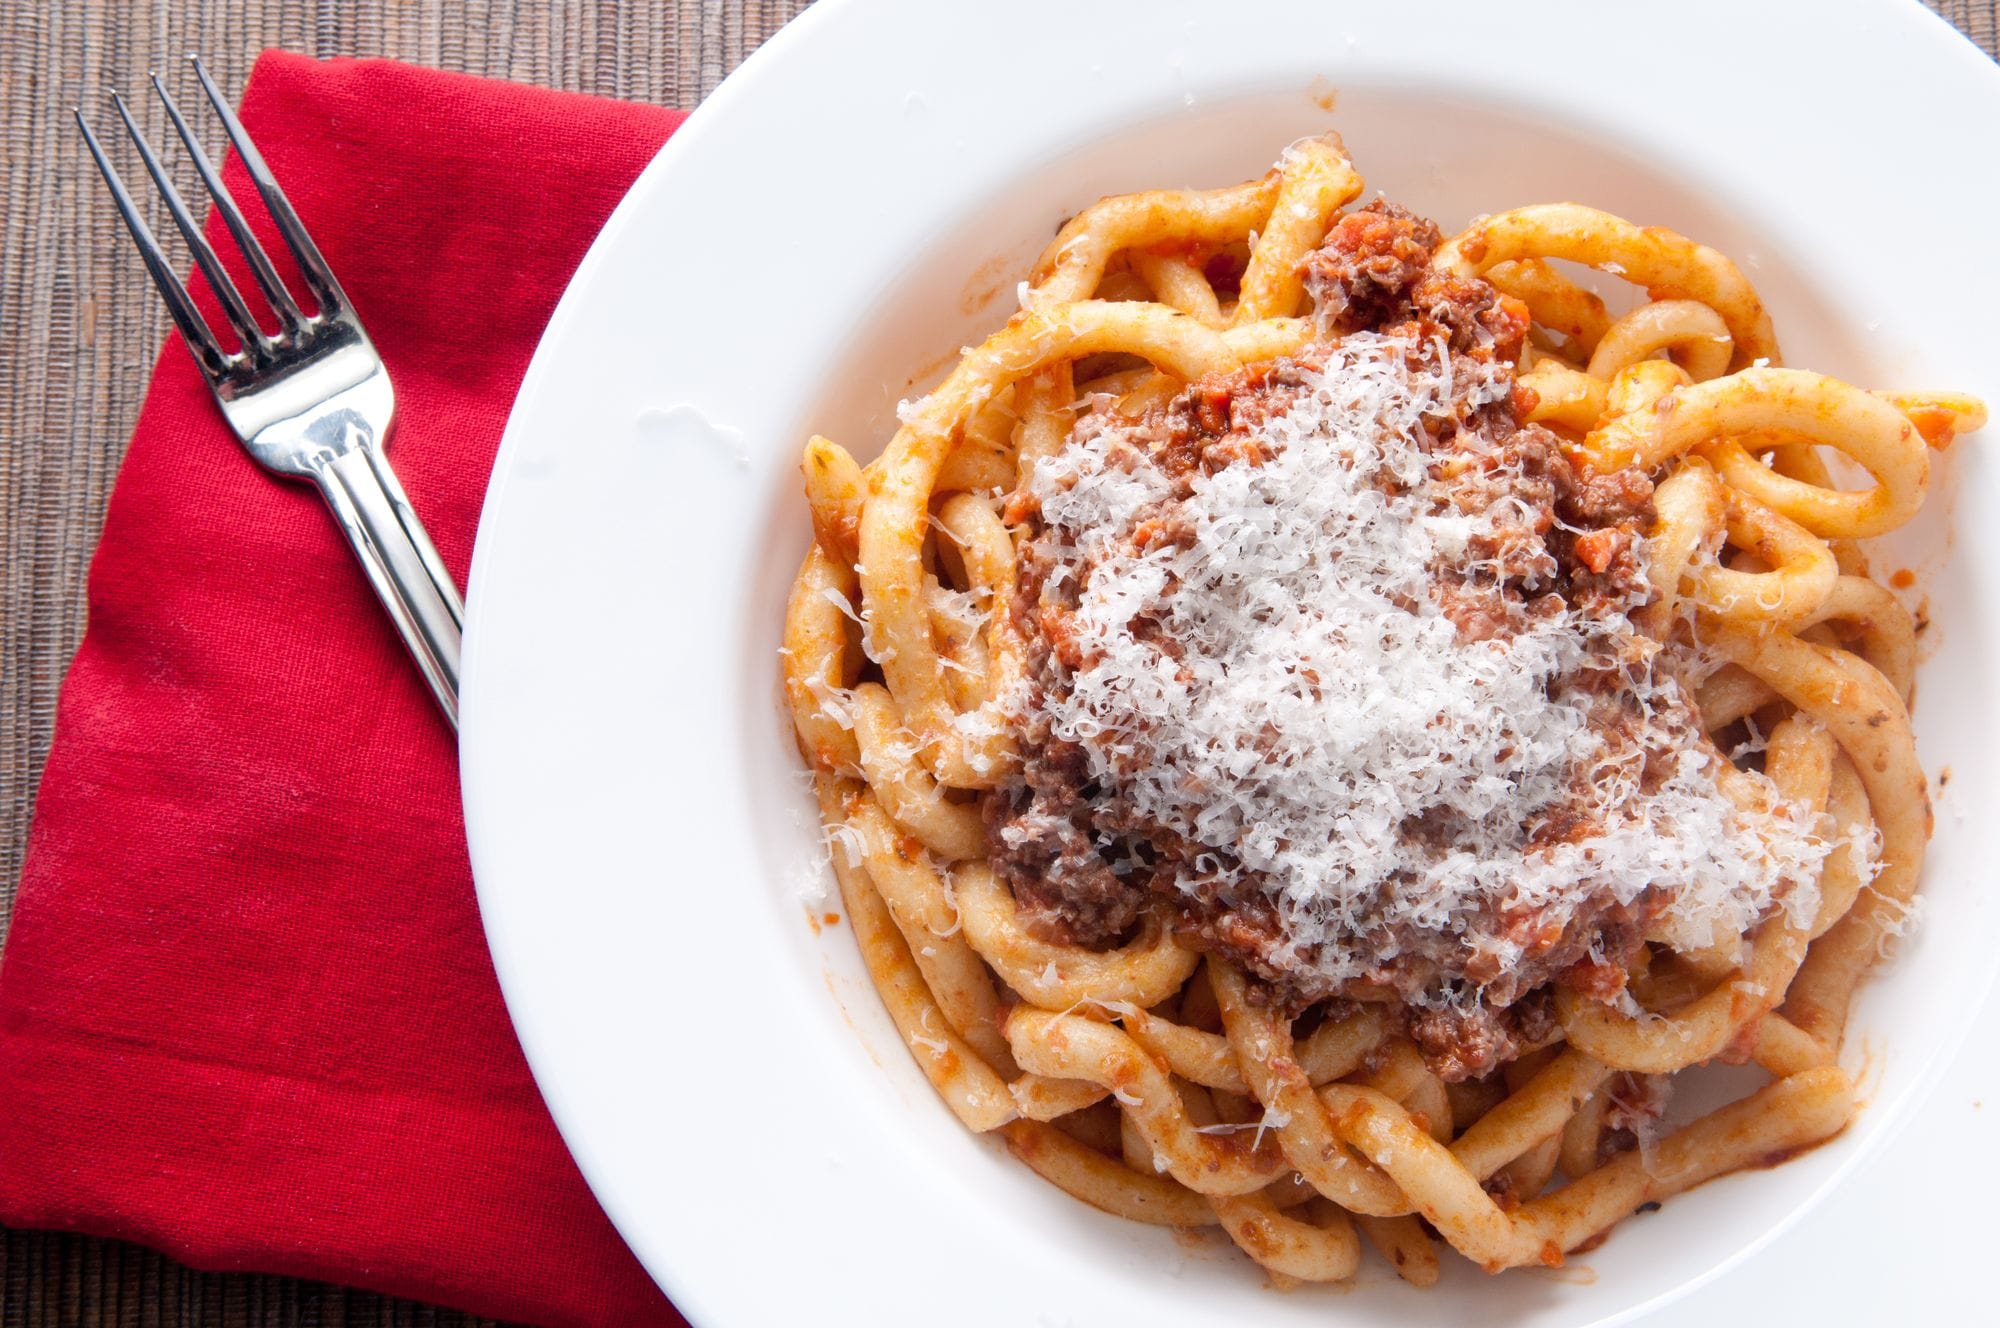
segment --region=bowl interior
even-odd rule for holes
[[[1247,1312],[1266,1322],[1450,1323],[1470,1318],[1549,1326],[1609,1322],[1701,1280],[1767,1240],[1857,1157],[1961,1028],[1967,986],[1989,980],[1992,920],[1957,926],[1973,878],[1959,809],[1991,795],[1977,755],[1995,736],[1992,705],[1977,682],[1977,655],[1992,629],[1976,560],[1951,552],[1950,517],[1965,478],[1947,457],[1925,517],[1876,551],[1877,570],[1912,567],[1930,620],[1917,726],[1927,769],[1953,768],[1925,881],[1928,924],[1903,944],[1898,960],[1863,992],[1846,1055],[1864,1073],[1872,1105],[1846,1137],[1777,1169],[1722,1179],[1619,1227],[1607,1244],[1561,1270],[1487,1278],[1454,1258],[1439,1289],[1424,1295],[1403,1287],[1376,1263],[1351,1290],[1278,1293],[1224,1240],[1148,1229],[1098,1214],[1040,1182],[991,1142],[966,1137],[921,1079],[881,1010],[844,926],[811,926],[809,916],[839,910],[773,678],[773,651],[790,579],[805,548],[805,517],[791,464],[769,465],[754,513],[761,538],[735,652],[746,800],[755,821],[756,867],[748,883],[766,906],[768,962],[821,976],[798,1035],[821,1044],[850,1071],[819,1091],[863,1094],[897,1148],[921,1153],[937,1178],[940,1204],[997,1213],[1050,1287],[1133,1269],[1170,1277],[1174,1320]],[[1177,108],[1074,143],[969,203],[953,224],[938,229],[854,323],[843,349],[812,373],[805,409],[782,436],[749,440],[752,453],[790,456],[809,431],[826,433],[866,461],[892,434],[898,399],[918,396],[1015,308],[1016,284],[1061,221],[1100,195],[1144,188],[1225,185],[1260,173],[1294,138],[1337,127],[1369,186],[1455,230],[1479,214],[1534,201],[1574,200],[1684,232],[1734,257],[1771,307],[1788,363],[1875,386],[1935,383],[1909,330],[1921,316],[1886,285],[1839,242],[1802,245],[1781,218],[1704,177],[1698,164],[1636,153],[1528,106],[1416,84],[1387,83],[1208,96],[1196,117]],[[1676,1115],[1707,1107],[1757,1081],[1755,1073],[1719,1070],[1681,1093]],[[1590,275],[1612,302],[1632,298],[1619,281]]]

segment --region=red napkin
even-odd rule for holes
[[[464,845],[453,739],[315,493],[258,471],[227,430],[184,347],[167,345],[157,366],[89,576],[89,628],[64,686],[0,978],[0,1222],[125,1237],[202,1267],[304,1275],[546,1325],[682,1323],[622,1243],[576,1172],[519,1053],[483,940]],[[377,341],[401,403],[390,455],[452,572],[463,584],[489,468],[518,383],[565,283],[619,197],[683,117],[680,113],[369,61],[322,62],[271,52],[258,62],[240,114]],[[238,167],[230,185],[240,201],[255,195]]]

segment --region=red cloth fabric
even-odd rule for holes
[[[89,628],[64,686],[0,977],[0,1221],[129,1238],[199,1266],[310,1276],[546,1325],[682,1323],[622,1243],[574,1169],[519,1052],[483,941],[464,846],[453,738],[315,493],[256,469],[225,426],[184,347],[170,343],[158,363],[89,576]],[[369,61],[320,62],[272,52],[258,62],[240,114],[379,345],[401,404],[390,456],[450,568],[463,585],[490,464],[519,381],[564,285],[619,197],[682,119],[680,113]],[[230,180],[239,201],[255,197],[239,168]]]

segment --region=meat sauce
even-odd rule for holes
[[[1047,940],[1106,947],[1130,935],[1149,900],[1173,900],[1182,941],[1253,973],[1257,997],[1295,1011],[1328,999],[1380,998],[1384,989],[1402,998],[1407,1031],[1436,1070],[1452,1081],[1486,1074],[1552,1029],[1549,983],[1560,982],[1602,999],[1616,996],[1661,897],[1585,899],[1557,922],[1541,907],[1496,908],[1484,922],[1519,948],[1520,961],[1496,967],[1489,954],[1399,926],[1379,938],[1365,981],[1333,984],[1297,961],[1268,891],[1205,888],[1186,867],[1203,849],[1139,814],[1117,789],[1094,777],[1085,751],[1036,721],[1040,702],[1088,664],[1068,624],[1075,607],[1051,578],[1051,561],[1031,538],[1025,545],[1007,630],[1017,638],[1026,680],[1016,735],[1022,758],[1018,773],[984,802],[990,860],[1033,931]],[[1651,483],[1636,469],[1601,476],[1573,466],[1559,437],[1522,419],[1532,401],[1514,386],[1425,424],[1432,475],[1446,477],[1452,504],[1489,517],[1464,563],[1434,567],[1433,594],[1463,641],[1505,636],[1540,614],[1622,612],[1646,599],[1639,537],[1651,516]],[[1380,201],[1343,218],[1302,268],[1322,329],[1331,338],[1372,331],[1447,350],[1459,363],[1510,377],[1530,324],[1525,307],[1483,281],[1436,272],[1428,266],[1441,237],[1433,223]],[[1260,464],[1259,425],[1290,410],[1327,353],[1325,347],[1198,381],[1141,420],[1116,423],[1185,493],[1195,479],[1235,463]],[[1641,717],[1624,682],[1636,659],[1619,657],[1565,680],[1565,687],[1592,700],[1591,723],[1613,745],[1644,746]],[[1541,809],[1527,829],[1530,850],[1594,830],[1580,797]],[[1187,539],[1170,503],[1123,535],[1136,549]],[[1455,828],[1433,817],[1402,826],[1405,843],[1446,842]],[[1154,643],[1171,659],[1177,646],[1164,638]]]

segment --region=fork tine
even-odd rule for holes
[[[266,299],[287,330],[295,331],[304,325],[304,317],[276,271],[261,243],[256,238],[215,168],[156,72],[151,74],[152,84],[227,228],[250,267]]]
[[[202,234],[200,228],[134,119],[123,97],[113,93],[113,102],[148,171],[166,203],[176,225],[188,243],[196,261],[237,332],[245,351],[254,357],[262,358],[265,342],[262,332],[233,281]]]
[[[177,277],[79,107],[73,113],[89,150],[113,196],[116,205],[180,333],[207,377],[217,379],[228,370],[228,359]]]
[[[322,314],[349,307],[332,272],[220,89],[211,79],[198,56],[190,55],[189,59],[205,92],[222,120],[232,142],[321,307]]]

